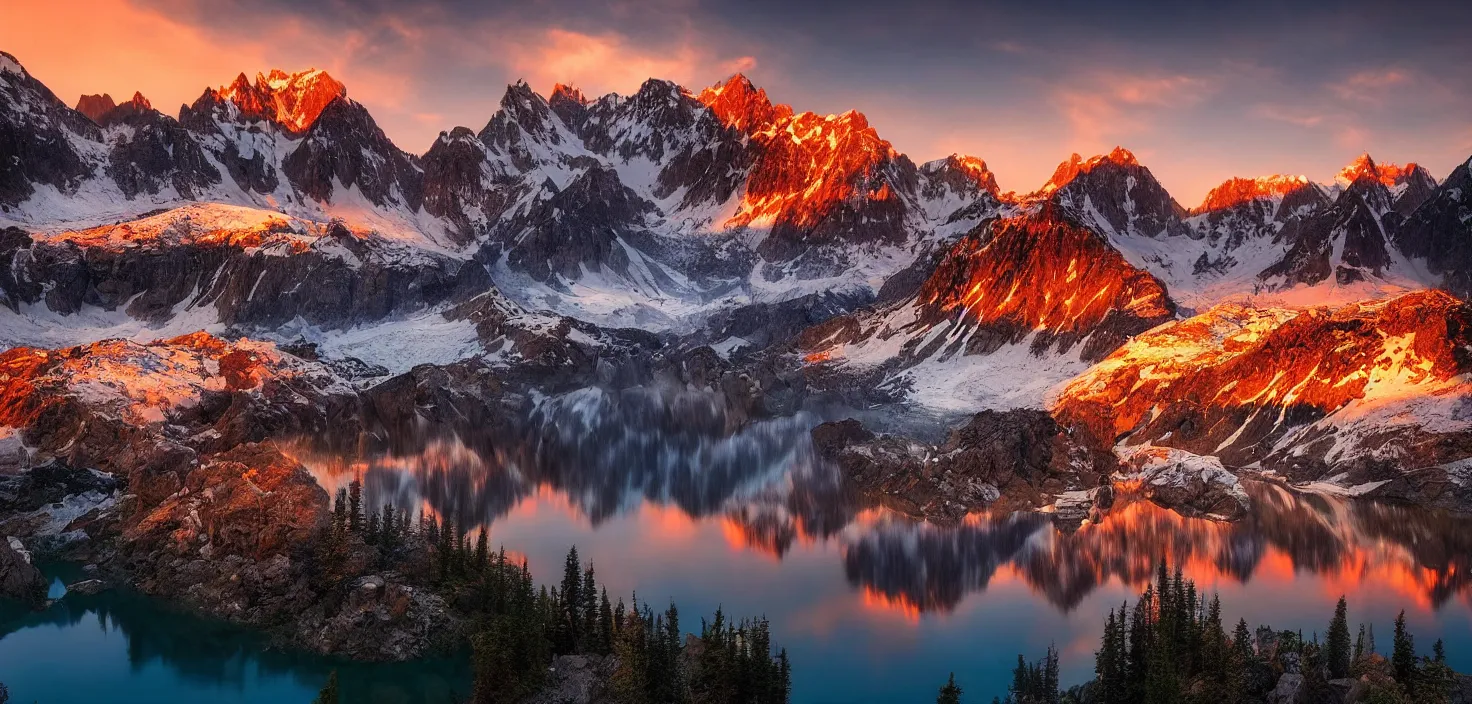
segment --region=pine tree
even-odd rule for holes
[[[1326,637],[1325,650],[1325,658],[1331,680],[1349,676],[1352,655],[1349,628],[1347,620],[1347,603],[1345,597],[1341,596],[1337,603]]]
[[[379,512],[375,511],[369,511],[364,532],[364,542],[370,545],[375,545],[379,543],[381,529]]]
[[[581,620],[582,612],[580,595],[582,584],[582,571],[576,546],[572,546],[565,559],[564,573],[560,588],[561,606],[559,637],[557,645],[559,652],[568,653],[575,652],[582,637]]]
[[[454,562],[455,534],[454,520],[452,516],[446,514],[438,530],[438,541],[436,547],[436,558],[438,562],[439,577],[442,581],[448,579],[451,573],[451,566]]]
[[[1417,671],[1413,637],[1406,629],[1404,610],[1397,615],[1395,626],[1393,649],[1391,660],[1395,673],[1395,679],[1404,687],[1409,687],[1415,676]]]
[[[961,695],[963,691],[955,682],[954,673],[952,672],[949,677],[948,681],[940,690],[936,702],[939,704],[961,704]]]
[[[1352,665],[1358,665],[1367,654],[1366,649],[1366,629],[1365,624],[1361,623],[1359,629],[1356,639],[1352,655]]]
[[[598,626],[598,595],[594,567],[590,564],[584,572],[582,585],[579,591],[580,602],[577,607],[581,609],[580,622],[583,626],[581,650],[585,652],[600,652],[603,646],[597,641],[600,633]]]
[[[607,594],[606,587],[601,592],[598,621],[600,654],[607,654],[611,651],[614,641],[614,613]]]
[[[364,526],[362,484],[356,477],[349,485],[348,520],[349,529],[353,532],[360,532]]]
[[[340,699],[339,694],[338,675],[336,670],[332,670],[325,685],[320,691],[313,704],[339,704]],[[3,703],[5,699],[0,696],[0,703]]]
[[[1099,683],[1101,704],[1121,704],[1125,701],[1125,689],[1121,669],[1122,654],[1119,650],[1119,639],[1117,633],[1122,625],[1116,618],[1115,610],[1111,608],[1106,622],[1100,650],[1096,652],[1095,663],[1095,672]]]
[[[333,526],[340,530],[346,530],[348,526],[348,493],[346,488],[339,488],[336,494],[333,510]]]
[[[393,504],[389,502],[384,505],[382,521],[382,532],[380,536],[380,549],[386,553],[393,551],[398,545],[400,537],[399,531],[400,523]]]
[[[486,528],[482,526],[478,533],[476,541],[474,557],[474,568],[476,572],[484,572],[487,568],[489,556],[488,543],[488,536]]]

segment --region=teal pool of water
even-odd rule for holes
[[[470,679],[464,658],[447,658],[408,663],[369,665],[273,649],[260,633],[172,610],[157,600],[124,592],[107,592],[97,595],[66,594],[44,611],[23,610],[12,604],[0,605],[0,682],[8,686],[12,703],[73,704],[151,704],[195,702],[311,702],[332,671],[337,670],[345,701],[375,704],[448,704],[462,700],[469,693]],[[61,597],[63,579],[55,578],[51,595]]]

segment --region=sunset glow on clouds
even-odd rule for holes
[[[507,83],[523,78],[545,95],[556,82],[576,84],[588,95],[634,92],[647,77],[666,78],[696,90],[743,71],[777,100],[822,113],[859,109],[898,148],[919,162],[959,151],[984,157],[1005,189],[1032,191],[1072,152],[1097,153],[1121,144],[1132,149],[1185,205],[1194,205],[1210,187],[1230,176],[1297,172],[1324,181],[1362,150],[1388,161],[1417,161],[1442,177],[1472,149],[1472,54],[1463,38],[1469,10],[1428,6],[1290,7],[1277,3],[1208,8],[1159,3],[1103,8],[1081,3],[1015,6],[933,2],[914,5],[868,0],[832,6],[762,0],[736,4],[685,0],[598,3],[585,0],[503,3],[442,0],[409,4],[378,0],[84,0],[66,3],[13,0],[0,5],[0,45],[70,104],[83,92],[126,97],[138,89],[166,113],[245,72],[322,67],[344,82],[402,148],[421,153],[439,132],[460,124],[479,129],[494,112]]]

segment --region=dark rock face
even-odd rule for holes
[[[19,68],[19,63],[9,54],[0,51],[0,61],[17,68],[0,70],[0,105],[8,106],[0,111],[0,153],[5,153],[8,164],[0,173],[0,206],[13,206],[29,198],[37,185],[51,186],[63,193],[75,192],[83,180],[93,175],[93,167],[76,148],[78,142],[101,143],[101,129],[85,116],[67,107],[44,85]]]
[[[934,521],[955,522],[969,512],[987,508],[1013,510],[1043,507],[1054,494],[1097,486],[1101,477],[1113,471],[1116,463],[1106,448],[1092,446],[1091,439],[1067,432],[1045,412],[1019,409],[1005,412],[985,411],[974,416],[967,424],[952,431],[946,443],[936,448],[889,435],[875,435],[853,419],[818,426],[813,432],[814,444],[822,456],[837,463],[846,477],[862,492],[890,508]]]
[[[1152,237],[1167,235],[1186,235],[1190,233],[1181,220],[1187,213],[1163,188],[1146,167],[1142,166],[1130,152],[1122,148],[1117,148],[1108,155],[1095,157],[1086,161],[1076,154],[1059,166],[1042,192],[1049,200],[1070,213],[1081,222],[1091,222],[1097,214],[1106,230],[1121,234],[1134,233]]]
[[[487,224],[501,216],[514,199],[517,189],[515,183],[486,183],[483,171],[488,156],[484,145],[468,128],[458,127],[448,133],[442,133],[420,161],[423,170],[424,192],[423,206],[428,213],[450,219],[458,227],[461,244],[471,242]],[[481,217],[478,221],[470,215],[477,211]]]
[[[493,287],[487,272],[478,264],[435,254],[404,252],[404,247],[378,238],[363,238],[334,223],[316,238],[297,239],[287,225],[235,241],[190,226],[187,212],[160,215],[162,227],[185,233],[182,241],[159,238],[128,246],[78,244],[67,240],[35,241],[13,230],[0,243],[0,260],[10,265],[0,276],[0,292],[9,306],[42,301],[56,313],[74,313],[86,305],[112,310],[120,308],[142,320],[165,320],[181,309],[214,306],[222,323],[274,327],[299,316],[312,324],[339,328],[418,310],[447,301],[464,300]],[[122,237],[108,226],[92,232],[99,237]]]
[[[1279,286],[1320,283],[1332,276],[1338,284],[1345,284],[1380,276],[1392,262],[1384,232],[1393,230],[1389,192],[1377,180],[1363,178],[1356,181],[1337,198],[1332,205],[1302,222],[1290,233],[1291,243],[1282,260],[1264,270],[1259,276],[1266,281],[1281,279]],[[1338,261],[1334,261],[1336,243],[1340,243]]]
[[[13,474],[0,473],[0,514],[13,514],[31,512],[50,504],[60,503],[68,496],[90,492],[111,493],[117,486],[117,481],[109,475],[74,467],[62,460],[54,460]]]
[[[149,108],[141,108],[134,102],[113,109],[103,116],[106,125],[124,125],[132,129],[113,141],[105,171],[117,184],[124,196],[131,199],[142,193],[157,194],[164,186],[172,186],[182,198],[191,199],[197,197],[203,189],[221,182],[222,176],[206,157],[204,151],[189,132],[173,119]]]
[[[0,538],[0,599],[19,601],[28,604],[38,604],[44,600],[46,595],[46,583],[41,573],[7,540]]]
[[[336,97],[322,110],[300,144],[282,161],[282,169],[295,187],[314,200],[331,201],[335,182],[345,188],[355,187],[374,205],[402,204],[412,211],[420,208],[424,193],[423,174],[414,159],[397,148],[376,124],[363,106],[344,97]]]
[[[1443,277],[1443,287],[1463,299],[1472,297],[1472,249],[1465,246],[1472,236],[1472,177],[1469,173],[1470,160],[1459,165],[1425,202],[1406,218],[1394,235],[1396,245],[1408,256],[1422,260],[1432,272]]]
[[[507,227],[508,231],[521,233],[508,253],[508,262],[541,282],[552,282],[554,275],[573,280],[580,278],[584,271],[596,271],[605,266],[615,272],[627,275],[630,261],[627,253],[619,244],[621,234],[642,226],[644,218],[655,209],[621,183],[616,171],[595,165],[576,178],[564,188],[536,206],[524,219],[513,220]]]

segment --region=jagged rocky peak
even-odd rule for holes
[[[764,89],[756,88],[744,74],[736,73],[724,82],[703,90],[697,98],[708,107],[723,124],[741,131],[758,131],[778,120],[791,116],[794,112],[788,105],[773,104]]]
[[[916,296],[922,308],[920,319],[930,323],[955,314],[987,329],[988,335],[973,336],[969,353],[989,353],[1007,343],[1015,344],[1032,335],[1035,351],[1055,346],[1062,353],[1082,342],[1081,358],[1097,362],[1129,338],[1174,317],[1176,307],[1158,278],[1132,265],[1097,232],[1079,226],[1051,207],[1040,212],[996,221],[963,237],[946,254]]]
[[[0,50],[0,73],[12,73],[22,75],[28,75],[17,59],[13,55]]]
[[[1202,203],[1192,213],[1197,214],[1226,209],[1254,201],[1282,197],[1301,189],[1313,187],[1308,178],[1301,175],[1286,175],[1277,174],[1269,176],[1252,178],[1233,177],[1227,180],[1210,191]]]
[[[958,186],[968,183],[980,190],[998,196],[1000,192],[995,176],[988,167],[985,161],[978,157],[953,153],[947,157],[929,162],[921,166],[921,171],[933,177],[942,179],[958,191],[962,190]],[[956,179],[958,183],[951,183],[951,179]]]
[[[535,160],[522,142],[529,136],[535,141],[544,141],[551,144],[560,144],[562,140],[558,130],[552,125],[553,113],[546,99],[537,93],[522,79],[508,86],[500,102],[500,108],[478,135],[487,146],[498,154],[510,154],[513,162],[519,169],[526,170],[532,167]]]
[[[554,87],[551,98],[549,102],[564,100],[583,105],[587,105],[588,101],[584,94],[578,88],[560,83],[556,83]]]
[[[1140,165],[1133,153],[1119,145],[1108,154],[1095,156],[1085,160],[1077,153],[1073,153],[1068,159],[1061,163],[1047,183],[1041,189],[1041,193],[1050,193],[1066,186],[1080,175],[1089,173],[1104,164],[1139,167]]]
[[[589,101],[579,89],[573,86],[557,83],[554,87],[548,102],[551,111],[576,132],[581,129],[587,118]]]
[[[244,118],[274,122],[295,133],[305,132],[332,101],[347,96],[346,87],[323,70],[313,69],[289,74],[274,68],[269,74],[257,73],[253,85],[243,72],[229,85],[214,91],[219,99],[234,104]]]
[[[74,109],[85,115],[95,123],[101,124],[103,116],[117,106],[109,94],[104,93],[100,95],[96,94],[80,96]]]
[[[1075,154],[1061,164],[1043,188],[1028,197],[1032,202],[1045,201],[1057,205],[1076,218],[1115,235],[1141,235],[1150,237],[1189,233],[1182,220],[1188,214],[1128,149],[1117,147],[1108,154],[1094,156],[1086,160]]]
[[[1335,180],[1341,185],[1347,186],[1363,178],[1367,178],[1392,189],[1417,182],[1428,183],[1432,187],[1436,186],[1436,181],[1429,171],[1414,162],[1409,162],[1403,165],[1391,163],[1377,163],[1367,152],[1360,155],[1340,171]]]
[[[149,100],[139,92],[135,92],[132,98],[109,109],[96,117],[88,116],[101,126],[106,127],[123,122],[129,122],[131,118],[139,116],[157,115]]]

